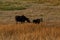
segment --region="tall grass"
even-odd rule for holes
[[[60,27],[53,26],[55,27],[52,26],[48,27],[45,23],[37,24],[29,23],[26,23],[22,24],[10,24],[6,25],[8,24],[4,25],[0,25],[0,40],[59,40],[60,38]]]

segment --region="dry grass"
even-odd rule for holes
[[[57,26],[55,25],[51,25],[51,26],[46,24],[46,23],[37,24],[29,23],[25,23],[23,24],[10,24],[6,25],[8,24],[4,25],[0,25],[0,40],[59,40],[60,38],[60,28],[57,24]]]

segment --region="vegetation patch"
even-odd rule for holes
[[[4,7],[0,7],[0,10],[23,10],[27,8],[22,6],[18,7],[14,7],[10,6],[6,6]]]
[[[49,0],[1,0],[0,3],[0,10],[22,10],[26,9],[32,5],[33,4],[28,4],[30,3],[34,3],[41,4],[45,4],[46,3],[47,5],[47,2],[50,6],[50,4],[54,6],[60,5],[60,1],[58,0],[51,0],[53,1]]]
[[[15,2],[1,2],[0,5],[0,10],[23,10],[28,8],[29,7],[31,6],[28,4],[21,3]]]

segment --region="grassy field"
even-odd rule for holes
[[[29,8],[33,3],[36,4],[48,4],[52,6],[56,6],[60,5],[60,1],[58,0],[1,0],[0,3],[0,10],[23,10]]]
[[[30,23],[25,23],[23,24],[12,24],[0,25],[0,40],[60,40],[60,27],[55,25],[47,25],[47,23],[36,24]]]
[[[58,0],[0,0],[0,40],[60,40],[60,1]],[[30,19],[31,22],[33,19],[39,18],[43,18],[43,22],[39,24],[30,23],[16,24],[15,17],[17,15],[24,15]]]

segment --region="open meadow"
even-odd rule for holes
[[[0,0],[0,40],[60,40],[60,1],[58,0]],[[15,16],[18,15],[20,16],[23,15],[27,17],[28,17],[31,22],[31,23],[24,23],[20,24],[22,23],[16,24]],[[36,24],[32,23],[32,20],[34,19],[38,19],[36,18],[40,19],[38,18],[43,18],[43,22],[39,23],[41,24]]]

